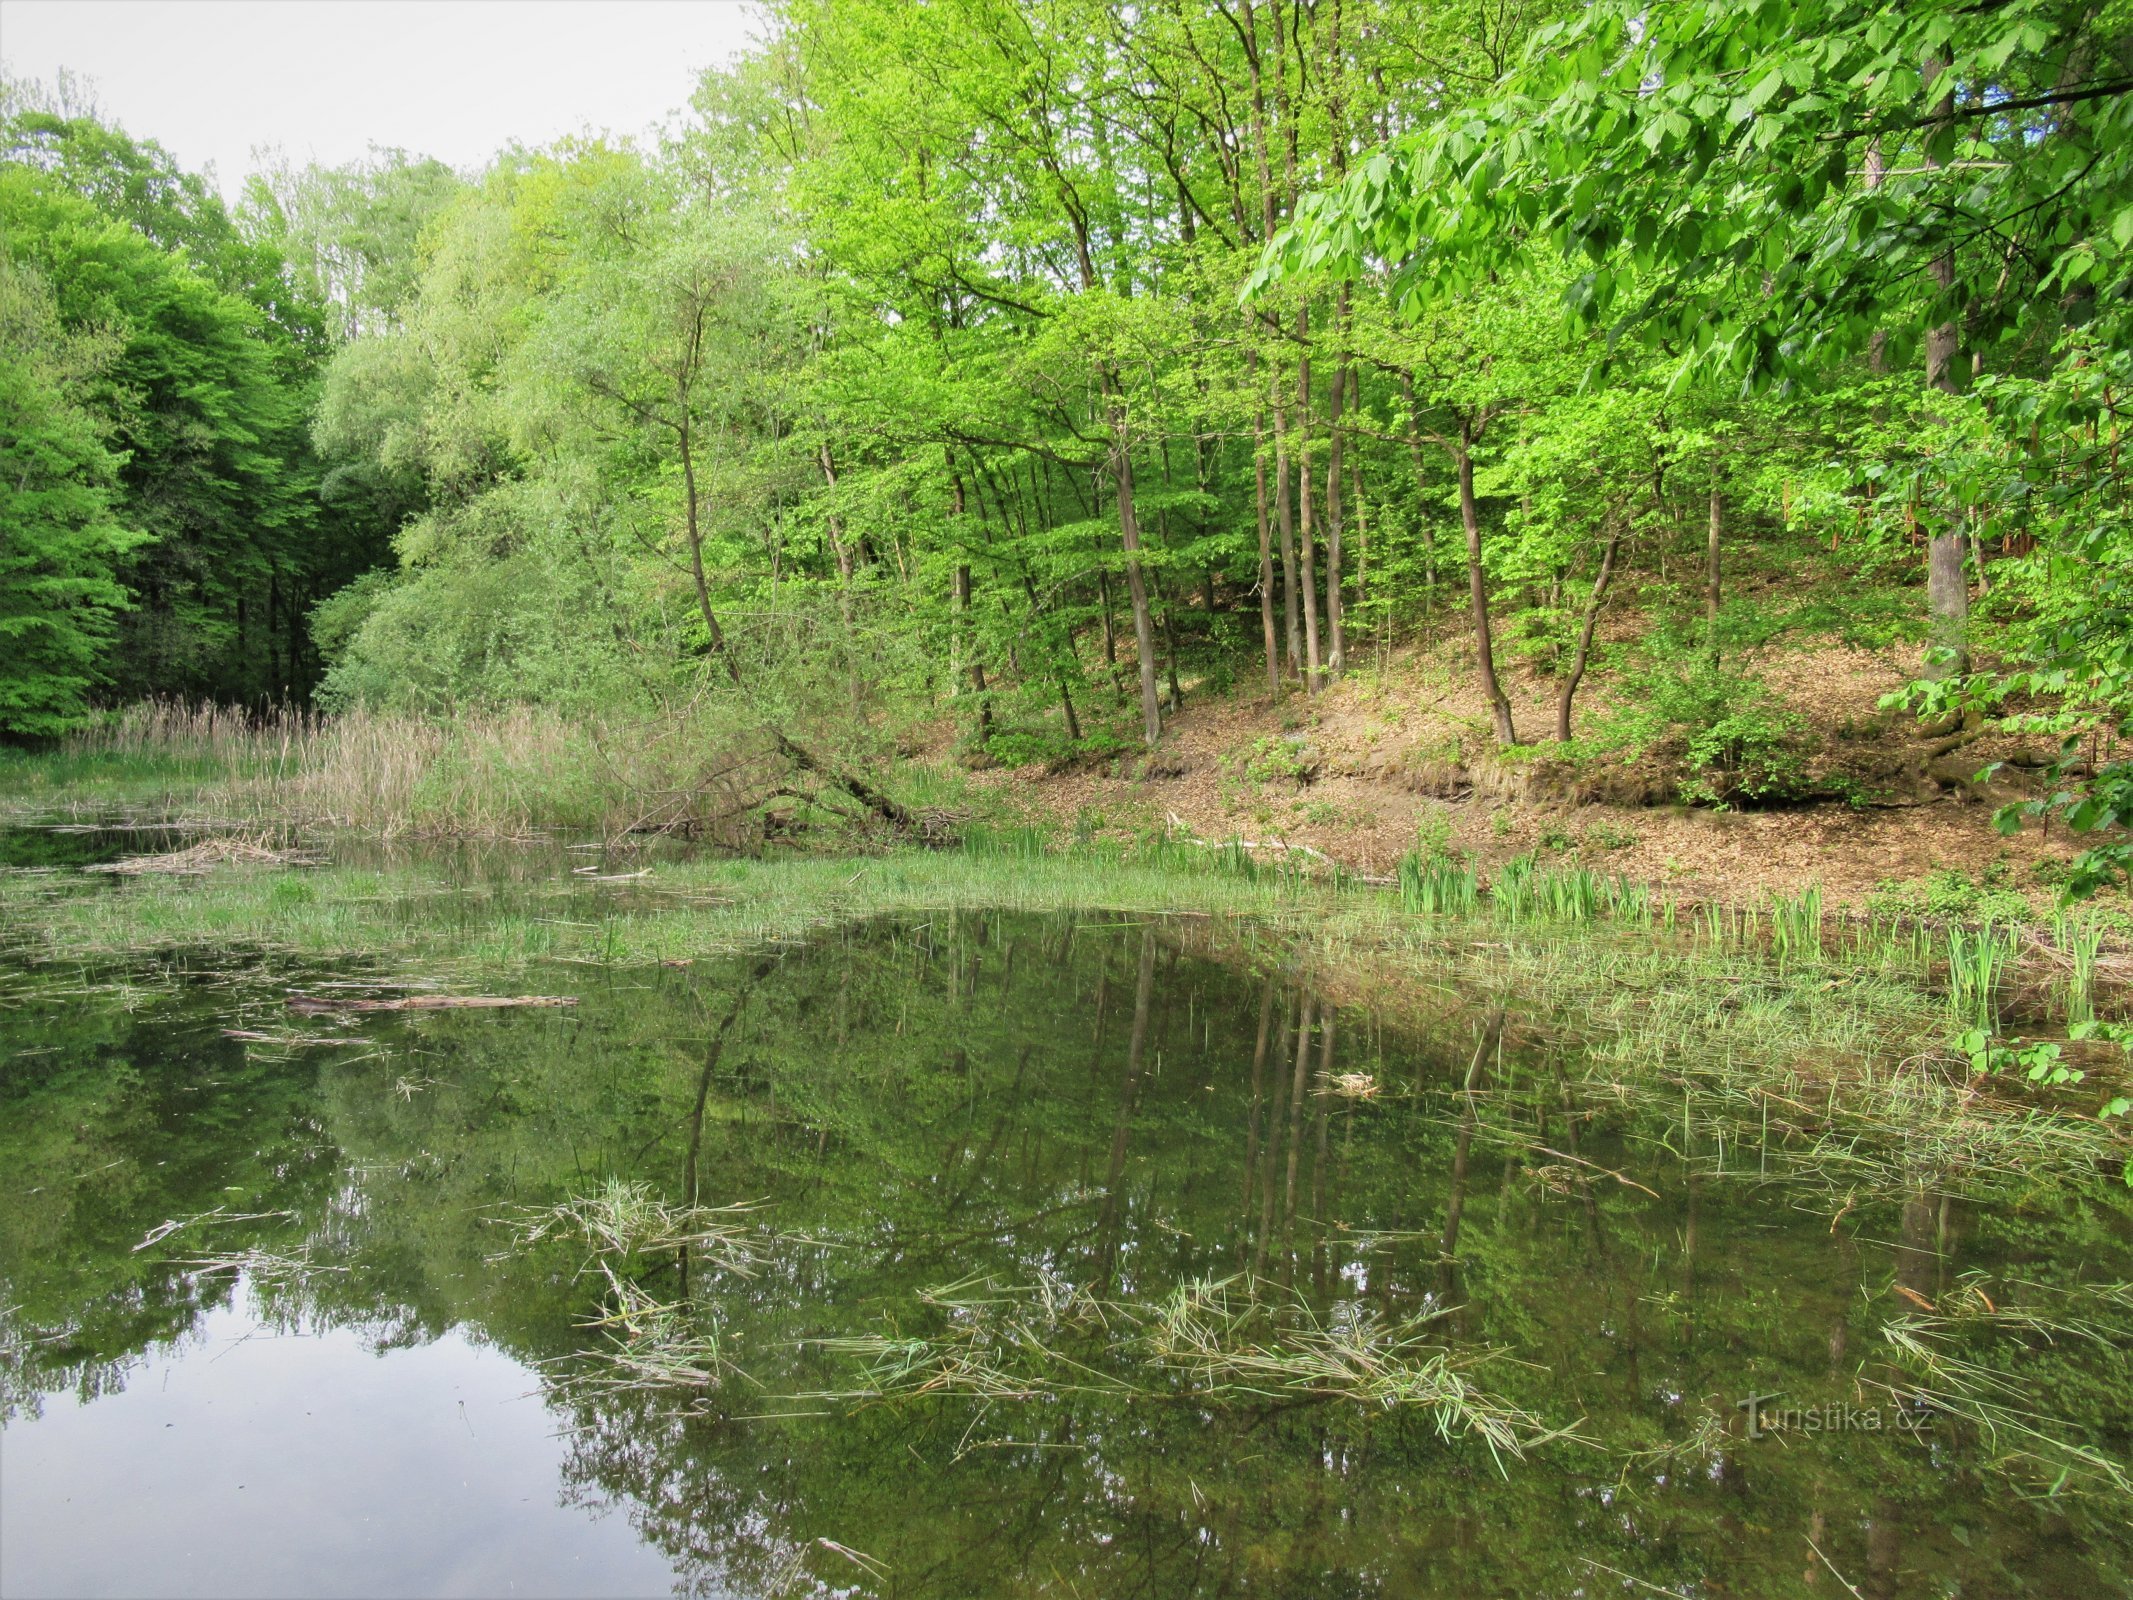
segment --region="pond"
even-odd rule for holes
[[[1589,1074],[1543,1012],[1456,990],[1391,1006],[1187,919],[968,913],[876,918],[745,955],[666,964],[533,963],[498,976],[499,993],[571,996],[570,1008],[291,1013],[287,993],[391,999],[423,980],[373,961],[310,965],[234,947],[59,970],[16,962],[0,1013],[0,1332],[4,1332],[0,1591],[36,1595],[1692,1595],[2116,1594],[2133,1568],[2128,1499],[2110,1475],[2128,1454],[2133,1207],[2112,1175],[1986,1199],[1950,1188],[1807,1183],[1764,1111],[1729,1147],[1662,1095]]]

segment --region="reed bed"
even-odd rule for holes
[[[179,815],[226,825],[268,824],[295,829],[347,829],[388,838],[408,836],[526,837],[545,830],[679,832],[737,844],[762,835],[759,806],[788,777],[758,728],[722,722],[712,709],[580,716],[534,705],[462,710],[448,717],[355,710],[327,716],[291,708],[255,711],[165,699],[130,704],[68,739],[51,764],[66,780],[56,792],[13,785],[18,806],[78,815],[122,812]]]

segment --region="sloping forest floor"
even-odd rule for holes
[[[1313,696],[1291,685],[1277,702],[1261,682],[1187,692],[1154,756],[974,771],[972,784],[1030,824],[1081,834],[1181,826],[1199,837],[1308,848],[1357,871],[1384,873],[1413,848],[1470,852],[1488,866],[1528,853],[1673,888],[1685,898],[1748,901],[1819,886],[1830,903],[1953,917],[2022,916],[2049,908],[2079,843],[2061,825],[2030,822],[2006,837],[1993,824],[2000,806],[2046,793],[2042,765],[2055,752],[2050,738],[1936,729],[1881,701],[1918,676],[1919,644],[1850,626],[1790,630],[1727,661],[1734,680],[1766,689],[1763,718],[1782,727],[1793,792],[1717,803],[1684,801],[1681,737],[1628,731],[1650,682],[1634,672],[1590,676],[1575,698],[1576,744],[1553,740],[1559,679],[1544,654],[1498,660],[1524,745],[1497,751],[1464,617],[1454,614],[1419,643],[1350,649],[1355,667]],[[1603,624],[1601,648],[1623,656],[1642,654],[1660,620],[1648,610],[1624,608]],[[1798,601],[1781,584],[1765,584],[1762,598],[1774,610]],[[945,723],[928,755],[945,757],[953,739]]]

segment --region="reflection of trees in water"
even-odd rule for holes
[[[422,1342],[455,1325],[529,1363],[582,1349],[600,1290],[566,1251],[514,1258],[489,1217],[625,1176],[682,1205],[767,1198],[790,1244],[744,1281],[671,1258],[634,1265],[649,1292],[713,1304],[762,1392],[736,1385],[699,1414],[658,1393],[581,1390],[555,1368],[550,1402],[573,1422],[567,1495],[620,1506],[701,1593],[875,1585],[824,1539],[888,1561],[893,1594],[1265,1592],[1343,1594],[1591,1582],[1588,1557],[1656,1582],[1798,1583],[1805,1529],[1855,1581],[2008,1570],[2021,1558],[2077,1574],[2088,1557],[2045,1515],[1888,1440],[1685,1456],[1625,1480],[1617,1457],[1560,1448],[1498,1480],[1482,1452],[1441,1445],[1410,1420],[1327,1403],[1066,1398],[1035,1405],[896,1402],[783,1421],[740,1420],[852,1379],[810,1339],[922,1325],[917,1290],[974,1276],[1027,1284],[1044,1272],[1144,1300],[1192,1278],[1250,1271],[1324,1306],[1395,1318],[1452,1306],[1446,1333],[1527,1357],[1511,1398],[1624,1449],[1656,1450],[1757,1386],[1811,1398],[1845,1382],[1875,1338],[1889,1282],[1938,1298],[1953,1275],[1951,1212],[1933,1201],[1863,1200],[1846,1228],[1727,1178],[1671,1131],[1672,1106],[1589,1095],[1566,1048],[1486,1002],[1448,1008],[1428,1035],[1396,1034],[1269,971],[1242,976],[1168,930],[1063,919],[945,917],[848,929],[806,949],[587,982],[575,1016],[434,1017],[379,1025],[380,1060],[275,1061],[213,1036],[219,996],[88,1029],[37,1070],[0,1067],[0,1256],[12,1333],[63,1335],[9,1365],[27,1391],[123,1382],[129,1361],[192,1327],[230,1288],[131,1247],[157,1222],[213,1208],[237,1182],[247,1209],[297,1214],[228,1240],[298,1246],[345,1270],[267,1287],[267,1315],[362,1329],[377,1348]],[[2125,1270],[2124,1201],[2103,1191],[2044,1220],[1981,1211],[1963,1247],[1976,1264],[2029,1258],[2028,1273]],[[2084,1353],[2041,1349],[2028,1357],[2064,1403],[2123,1428],[2129,1390]],[[1320,1092],[1336,1070],[1368,1071],[1390,1091],[1370,1102]],[[1929,1536],[1954,1502],[1973,1523],[1970,1552]],[[413,1048],[432,1087],[396,1094]],[[2124,1532],[2095,1517],[2081,1532],[2122,1550]]]

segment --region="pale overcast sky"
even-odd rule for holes
[[[458,167],[477,166],[514,138],[534,146],[587,128],[621,134],[645,132],[684,106],[702,68],[730,61],[758,34],[761,19],[743,0],[0,0],[0,61],[11,75],[51,82],[62,67],[93,81],[102,109],[135,136],[155,138],[191,170],[213,165],[225,195],[236,197],[257,147],[283,147],[292,161],[336,164],[360,157],[372,143],[432,155]]]

